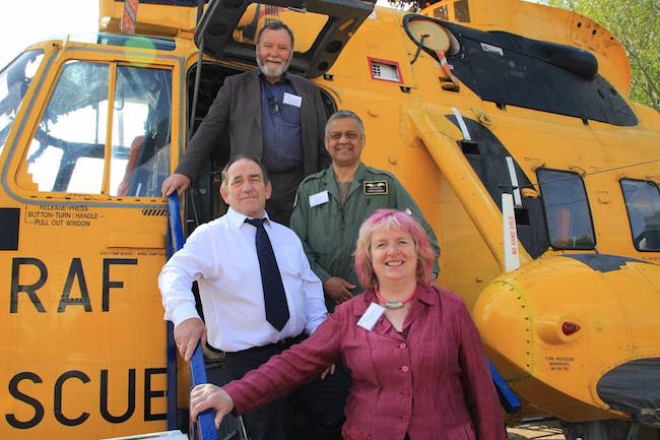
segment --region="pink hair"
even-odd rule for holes
[[[371,255],[371,244],[372,236],[377,230],[400,229],[410,234],[414,241],[417,255],[416,279],[418,284],[428,286],[431,282],[433,261],[438,257],[431,246],[426,232],[412,215],[393,209],[379,209],[366,220],[360,228],[355,254],[355,266],[358,279],[364,289],[375,289],[378,285],[378,280],[373,270]]]

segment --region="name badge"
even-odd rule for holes
[[[358,322],[357,325],[367,330],[367,331],[371,331],[379,319],[383,314],[385,312],[385,308],[375,303],[371,303],[367,310],[362,316]]]
[[[388,180],[380,180],[378,181],[365,181],[363,184],[363,193],[366,195],[388,195]]]
[[[310,208],[319,205],[329,202],[328,191],[326,190],[323,191],[309,196],[309,200]]]
[[[302,97],[297,95],[291,94],[285,91],[283,99],[283,104],[291,105],[300,108],[301,106],[302,101]]]

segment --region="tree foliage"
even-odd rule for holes
[[[630,60],[632,72],[631,85],[629,96],[634,100],[650,106],[660,111],[660,0],[547,0],[548,5],[571,10],[591,18],[606,28],[620,40]]]
[[[437,0],[429,2],[422,0],[387,0],[390,7],[397,9],[403,10],[407,12],[416,12],[431,4],[436,2]]]

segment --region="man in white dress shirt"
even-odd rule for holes
[[[199,342],[226,353],[226,365],[232,378],[239,378],[314,331],[327,315],[321,282],[311,269],[301,243],[293,231],[268,219],[264,206],[272,191],[266,170],[256,159],[246,156],[233,157],[223,171],[223,180],[220,192],[230,208],[225,215],[194,230],[184,246],[164,266],[159,279],[166,319],[175,324],[174,335],[180,354],[188,362]],[[265,218],[264,227],[270,240],[284,288],[289,317],[280,332],[267,320],[260,267],[255,242],[257,228],[245,220]],[[332,396],[334,387],[330,382],[316,381],[300,389],[298,397],[311,411],[312,426],[316,429],[315,438],[324,439],[340,438],[340,429],[343,422],[343,395]],[[296,396],[290,395],[243,416],[251,439],[288,440],[293,438]],[[202,321],[197,311],[191,286],[197,280],[206,323]]]

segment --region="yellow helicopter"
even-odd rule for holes
[[[380,7],[369,1],[337,0],[284,1],[204,0],[100,0],[99,34],[92,37],[43,42],[30,46],[0,72],[0,266],[7,299],[0,326],[7,339],[0,350],[2,378],[0,438],[110,438],[185,428],[188,372],[169,346],[156,279],[168,252],[168,204],[160,195],[161,182],[174,170],[190,138],[227,76],[254,68],[254,40],[267,20],[284,20],[297,36],[291,70],[311,78],[321,90],[328,115],[336,109],[351,109],[362,117],[370,140],[362,156],[367,164],[393,172],[417,200],[443,248],[439,283],[462,295],[471,311],[493,366],[523,405],[509,420],[512,425],[525,418],[552,416],[562,421],[567,438],[591,440],[659,438],[660,410],[660,113],[627,99],[631,69],[621,44],[606,29],[578,14],[517,0],[441,0],[414,14]],[[221,213],[219,171],[228,158],[228,141],[222,142],[180,209],[186,233]],[[120,32],[126,2],[134,5],[126,20],[134,23],[134,33]]]

